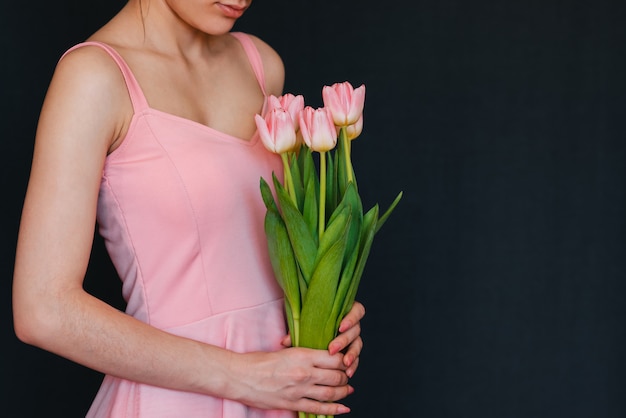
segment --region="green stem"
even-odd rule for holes
[[[293,320],[293,324],[294,328],[293,333],[293,340],[292,342],[294,347],[299,347],[299,317],[294,317]]]
[[[344,148],[345,161],[346,171],[348,178],[348,182],[354,182],[352,165],[351,162],[351,142],[348,138],[346,130],[346,127],[341,127],[340,132],[340,139]]]
[[[326,152],[322,151],[320,153],[320,186],[319,209],[319,229],[319,237],[321,241],[321,239],[325,229],[325,216],[326,194]]]
[[[297,208],[297,200],[295,192],[295,187],[293,181],[289,164],[288,152],[280,153],[283,164],[284,179],[287,191],[292,200]]]

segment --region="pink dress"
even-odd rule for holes
[[[97,216],[100,230],[112,260],[123,282],[123,294],[127,304],[127,313],[160,329],[238,352],[278,350],[285,331],[282,293],[273,276],[267,253],[263,224],[265,211],[259,189],[260,176],[270,181],[272,170],[279,174],[281,167],[280,158],[266,151],[257,133],[249,140],[238,139],[193,121],[150,108],[132,72],[116,51],[101,43],[87,42],[75,46],[95,45],[107,51],[119,66],[124,76],[135,112],[127,136],[119,147],[107,157],[101,183]],[[228,400],[145,385],[106,375],[86,417],[207,418],[294,418],[294,412],[259,410]],[[264,75],[260,56],[250,38],[241,33],[233,33],[243,47],[264,94]]]

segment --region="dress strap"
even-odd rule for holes
[[[265,78],[263,64],[260,53],[249,35],[242,32],[231,32],[231,35],[235,37],[242,45],[252,67],[264,96],[267,96],[265,85]]]
[[[96,46],[105,50],[114,60],[120,69],[124,78],[127,87],[134,111],[136,113],[149,107],[146,99],[140,86],[130,68],[118,52],[110,46],[102,42],[88,41],[76,45],[67,50],[62,56],[61,59],[70,52],[81,47],[88,46]]]

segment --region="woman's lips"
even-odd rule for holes
[[[225,16],[230,18],[237,19],[241,17],[244,13],[246,9],[246,7],[223,3],[218,3],[218,5]]]

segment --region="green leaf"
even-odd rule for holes
[[[296,327],[295,322],[293,315],[293,310],[290,303],[289,302],[285,296],[284,302],[285,314],[288,327],[292,340],[294,340],[298,338],[296,334],[298,331]]]
[[[350,213],[349,208],[345,208],[342,214],[337,216],[333,223],[329,223],[328,228],[320,243],[320,250],[323,251],[319,257],[309,285],[306,297],[303,303],[300,322],[300,346],[319,349],[325,349],[330,341],[334,336],[334,332],[326,332],[326,325],[331,315],[345,251]]]
[[[352,279],[343,304],[342,314],[338,317],[337,328],[340,321],[348,312],[350,310],[355,299],[359,284],[366,264],[376,231],[377,220],[378,216],[378,206],[377,204],[364,215],[363,224],[359,246],[359,256]]]
[[[278,211],[278,209],[271,190],[267,182],[261,177],[260,180],[260,188],[263,201],[265,205],[268,210],[273,210]]]
[[[265,220],[265,229],[268,245],[268,250],[271,263],[277,281],[283,290],[286,298],[294,315],[298,316],[301,307],[298,271],[294,255],[286,227],[279,213],[273,209],[269,209],[266,213]]]
[[[345,205],[349,207],[351,211],[351,224],[348,238],[346,254],[351,254],[353,249],[357,246],[360,238],[363,219],[363,210],[361,201],[354,184],[350,183],[347,187],[346,191],[341,202],[341,205]]]
[[[274,175],[274,184],[283,218],[296,259],[307,283],[310,281],[314,266],[315,256],[317,250],[315,241],[302,215],[294,204],[286,191]]]
[[[346,152],[344,144],[340,137],[338,141],[337,146],[335,150],[337,158],[337,164],[336,168],[337,172],[337,192],[338,196],[343,196],[347,187],[348,183],[348,179],[345,161],[345,156]]]
[[[318,215],[319,211],[317,198],[314,181],[309,181],[307,185],[306,192],[306,196],[304,200],[303,216],[305,221],[308,226],[311,233],[317,244],[318,228],[319,227],[318,220]]]
[[[337,191],[337,187],[336,162],[336,152],[332,153],[329,153],[329,158],[327,158],[326,197],[326,214],[332,214],[336,210],[338,203]]]
[[[305,189],[305,191],[308,186],[309,182],[312,182],[315,187],[316,193],[319,193],[319,179],[314,159],[313,158],[313,152],[309,148],[305,148],[305,151],[302,156],[302,163],[303,182]]]
[[[381,216],[377,223],[376,232],[378,232],[388,218],[399,202],[402,197],[403,194],[402,190],[397,196],[385,213]]]
[[[294,192],[296,196],[297,205],[300,211],[302,211],[304,203],[304,185],[301,172],[298,161],[298,157],[295,155],[291,155],[289,165],[292,178],[294,186]]]
[[[303,275],[301,269],[298,269],[298,278],[300,289],[300,300],[302,301],[305,299],[308,288],[308,284]]]
[[[339,153],[336,148],[332,152],[333,157],[328,159],[333,161],[333,171],[331,179],[332,183],[333,183],[332,188],[332,196],[333,204],[335,208],[339,203],[341,199],[339,197],[339,170],[340,166],[339,157]],[[333,210],[329,212],[333,212]]]
[[[342,196],[345,192],[348,186],[349,180],[349,173],[351,173],[355,188],[358,190],[358,187],[355,174],[352,165],[350,155],[351,150],[350,149],[351,141],[347,139],[345,129],[341,128],[338,140],[337,147],[335,148],[337,156],[337,183],[338,195]]]
[[[357,260],[359,257],[359,247],[354,247],[344,266],[343,266],[332,309],[325,326],[325,333],[329,334],[332,333],[334,338],[337,334],[339,323],[345,314],[343,312],[346,298],[352,283]]]
[[[315,260],[315,265],[317,266],[323,256],[324,257],[329,248],[344,236],[347,242],[347,231],[349,230],[351,215],[351,210],[347,205],[343,205],[335,212],[329,221],[323,234],[320,240],[319,246],[317,250],[317,256]]]
[[[302,145],[298,152],[297,153],[297,161],[299,169],[299,170],[303,175],[303,180],[304,178],[305,169],[304,171],[305,162],[306,157],[307,159],[307,154],[310,154],[310,149],[304,144],[302,144]],[[304,185],[304,180],[303,183]]]
[[[302,151],[299,158],[303,175],[303,182],[305,194],[303,207],[301,211],[317,245],[318,239],[318,234],[319,192],[319,180],[313,158],[312,151],[307,147],[303,147]]]

